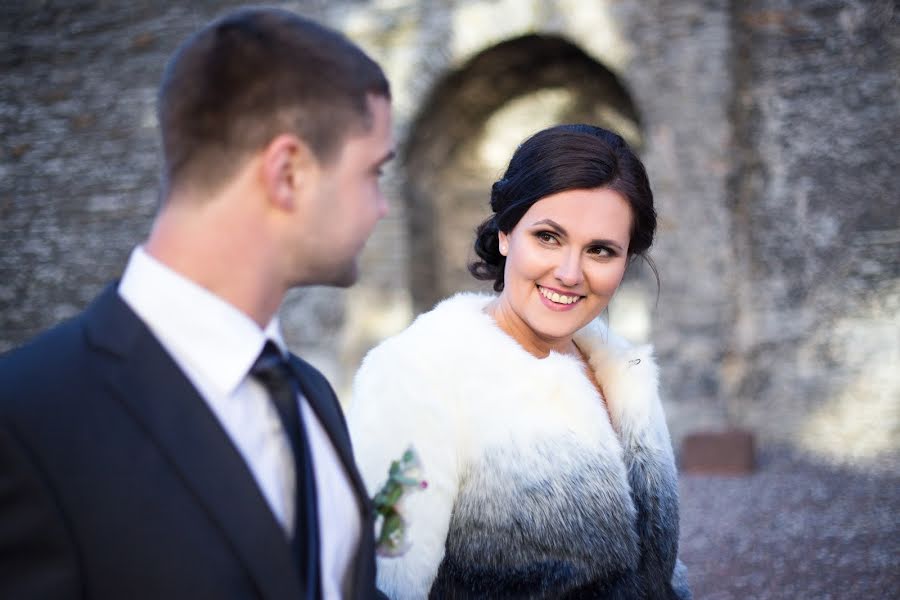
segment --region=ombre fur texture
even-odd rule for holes
[[[403,557],[378,559],[378,587],[394,600],[433,598],[543,598],[690,599],[684,567],[677,561],[678,531],[677,479],[671,444],[657,390],[657,369],[648,346],[632,348],[596,321],[575,335],[576,343],[585,352],[606,397],[605,405],[577,359],[555,353],[538,360],[505,334],[483,310],[493,296],[462,293],[443,302],[368,354],[356,378],[348,417],[356,455],[371,494],[385,482],[389,464],[411,443],[419,452],[429,487],[404,501],[412,546]]]

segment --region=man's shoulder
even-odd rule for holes
[[[44,331],[20,346],[0,356],[0,406],[5,406],[15,397],[21,397],[25,392],[45,386],[60,376],[60,364],[77,359],[76,349],[80,344],[82,337],[82,329],[80,319],[76,316]]]
[[[119,296],[115,284],[111,284],[88,305],[78,313],[42,331],[22,344],[0,355],[0,371],[5,374],[36,362],[41,363],[70,357],[72,351],[87,344],[86,332],[89,321],[104,321],[113,312],[122,312],[118,308],[125,305]]]
[[[17,348],[0,355],[0,410],[5,412],[14,406],[29,402],[48,388],[65,385],[69,375],[79,373],[83,367],[82,362],[84,342],[83,314],[79,314],[40,333]]]
[[[0,355],[0,377],[7,378],[24,375],[36,368],[41,368],[42,364],[52,363],[71,355],[72,350],[83,343],[83,313],[80,313],[39,333],[19,346]]]

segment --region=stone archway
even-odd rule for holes
[[[474,229],[487,215],[490,185],[502,172],[516,145],[533,132],[552,124],[568,122],[590,122],[616,130],[637,148],[641,143],[639,115],[626,89],[613,73],[568,40],[558,36],[529,35],[503,42],[487,49],[437,83],[412,126],[403,154],[407,180],[404,193],[407,204],[411,294],[415,313],[428,309],[439,299],[462,289],[483,289],[486,285],[473,279],[467,271]]]

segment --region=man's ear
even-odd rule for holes
[[[262,176],[269,200],[275,207],[284,210],[293,210],[299,194],[309,183],[317,162],[314,155],[308,145],[295,135],[283,134],[272,139],[263,152],[262,157]]]

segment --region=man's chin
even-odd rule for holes
[[[359,275],[357,266],[355,260],[350,267],[343,272],[341,276],[335,279],[335,280],[329,284],[336,287],[347,288],[353,286],[358,281]]]
[[[333,287],[346,288],[350,287],[356,283],[359,276],[359,272],[356,259],[342,265],[334,266],[332,268],[324,267],[313,273],[308,273],[302,278],[295,279],[290,287],[321,286],[329,286]]]
[[[352,286],[358,281],[359,275],[359,270],[355,259],[337,269],[326,273],[322,273],[315,285],[322,285],[343,288],[347,288]]]

